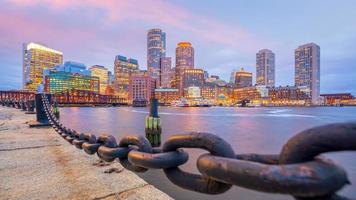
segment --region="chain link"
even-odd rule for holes
[[[124,136],[118,144],[114,136],[102,134],[98,137],[90,133],[81,133],[68,128],[61,124],[52,111],[51,105],[44,94],[42,98],[46,114],[54,130],[70,143],[83,150],[88,154],[97,154],[99,158],[109,162],[117,160],[127,169],[137,172],[144,172],[150,169],[162,169],[171,182],[183,188],[209,194],[217,194],[225,192],[233,185],[263,192],[293,195],[297,199],[325,199],[334,200],[349,199],[334,194],[349,183],[345,170],[330,160],[320,157],[320,153],[339,151],[356,150],[356,123],[343,123],[327,125],[306,130],[294,136],[284,145],[280,154],[272,155],[248,154],[235,154],[230,144],[213,134],[196,132],[188,134],[175,135],[168,138],[161,148],[152,148],[148,140],[142,136]],[[183,171],[179,167],[188,161],[188,153],[181,148],[198,148],[210,152],[200,156],[197,160],[197,166],[200,174],[194,174]],[[7,101],[2,105],[10,105]]]

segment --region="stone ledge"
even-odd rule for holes
[[[1,199],[99,199],[140,199],[145,200],[154,199],[161,200],[170,199],[172,198],[146,182],[133,173],[123,168],[119,162],[106,163],[99,160],[97,156],[93,155],[88,155],[69,144],[58,135],[54,130],[45,128],[29,128],[26,122],[31,120],[36,116],[30,115],[26,115],[19,110],[0,106],[0,193]]]

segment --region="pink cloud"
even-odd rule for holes
[[[127,20],[138,20],[151,23],[153,22],[160,25],[173,27],[182,31],[188,32],[196,38],[198,38],[233,48],[240,48],[243,44],[244,48],[243,51],[254,52],[261,47],[261,44],[266,43],[261,41],[246,30],[236,25],[230,26],[218,20],[196,14],[166,1],[158,0],[138,1],[140,0],[120,0],[122,1],[108,0],[98,1],[94,0],[82,1],[60,0],[9,0],[10,4],[14,5],[21,8],[32,8],[40,5],[48,7],[51,11],[59,13],[66,9],[73,8],[95,9],[102,10],[106,13],[107,18],[103,21],[108,24],[113,24]]]

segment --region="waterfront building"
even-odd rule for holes
[[[278,86],[280,87],[275,87],[269,88],[269,95],[271,102],[269,102],[273,105],[281,106],[302,105],[306,105],[310,104],[310,97],[308,93],[303,87],[289,86]]]
[[[226,86],[228,85],[222,86],[216,85],[215,90],[216,95],[215,104],[219,105],[228,106],[232,105],[233,103],[233,95],[234,87]]]
[[[311,103],[318,106],[320,97],[320,47],[313,43],[303,45],[299,46],[295,51],[295,84],[297,87],[304,86],[308,88],[311,98]]]
[[[153,97],[155,93],[156,83],[156,79],[155,79],[149,75],[145,74],[144,75],[140,74],[141,75],[134,75],[130,76],[129,81],[129,101],[142,101],[149,102],[151,98],[152,97]]]
[[[167,105],[171,105],[172,103],[173,102],[179,100],[179,96],[178,89],[174,88],[157,88],[159,89],[155,89],[155,96],[160,104]]]
[[[128,98],[129,86],[129,80],[130,76],[134,75],[138,73],[139,73],[139,67],[138,62],[136,59],[132,59],[132,58],[128,59],[124,56],[119,55],[115,57],[114,68],[114,87],[116,94],[122,97],[123,98]]]
[[[264,86],[248,86],[250,87],[237,88],[233,89],[233,98],[236,103],[241,103],[242,101],[249,102],[254,105],[265,105],[269,103],[269,92],[268,87]]]
[[[324,98],[324,104],[327,105],[338,105],[342,104],[351,105],[350,102],[352,102],[353,104],[354,96],[350,93],[336,93],[332,94],[321,94],[320,96]]]
[[[161,84],[161,59],[165,57],[166,47],[166,34],[160,29],[154,28],[156,29],[150,29],[147,34],[147,68],[150,75],[151,76],[157,80],[157,82],[158,88]]]
[[[24,43],[23,46],[23,89],[30,90],[36,90],[39,85],[43,83],[43,69],[50,69],[57,65],[63,64],[63,53],[57,50],[48,47],[43,45],[31,42],[29,43]]]
[[[256,85],[262,85],[272,87],[276,86],[275,85],[275,55],[271,50],[267,49],[263,49],[256,53]]]
[[[184,97],[188,95],[188,88],[191,87],[202,87],[204,84],[204,70],[200,69],[184,69],[182,72],[181,88],[180,93],[181,97],[183,95]]]
[[[235,83],[236,87],[240,88],[252,86],[252,73],[250,72],[246,72],[243,67],[242,69],[241,67],[240,71],[236,72],[235,77]]]
[[[207,83],[207,81],[201,89],[201,95],[203,99],[215,101],[216,97],[216,85],[213,83]]]
[[[98,93],[100,89],[99,78],[82,74],[62,71],[53,70],[49,70],[47,76],[46,74],[44,84],[45,92],[47,92],[53,94],[62,92],[66,92],[71,90],[86,91]]]
[[[194,50],[190,42],[181,42],[177,44],[176,51],[175,79],[174,82],[173,87],[178,88],[180,93],[182,96],[183,90],[181,83],[182,76],[185,69],[194,69]]]
[[[187,88],[187,93],[186,97],[192,99],[202,98],[201,97],[201,91],[200,87],[192,86]]]
[[[88,76],[91,76],[91,71],[87,69],[87,66],[85,64],[77,62],[71,61],[66,61],[64,64],[55,66],[54,68],[56,71],[60,71],[67,72],[74,74],[80,74]]]
[[[99,65],[95,65],[89,68],[90,72],[91,70],[91,75],[99,78],[100,84],[100,94],[105,94],[106,89],[108,85],[108,69],[106,67]]]
[[[160,87],[163,88],[171,88],[171,82],[172,72],[172,68],[171,57],[165,57],[161,58],[161,79],[160,77],[161,82]]]

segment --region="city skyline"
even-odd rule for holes
[[[256,22],[246,26],[242,16],[240,24],[223,19],[227,17],[221,14],[221,8],[229,9],[219,4],[217,8],[217,14],[207,18],[203,18],[212,6],[202,6],[206,9],[197,14],[192,14],[197,8],[196,3],[184,2],[188,5],[174,1],[169,3],[157,1],[159,7],[166,7],[171,9],[171,14],[176,15],[182,19],[186,17],[178,15],[177,9],[198,22],[185,28],[187,22],[175,23],[171,17],[164,15],[159,18],[137,19],[140,14],[136,12],[130,16],[133,21],[148,21],[149,26],[142,26],[141,22],[112,30],[96,36],[96,41],[85,41],[85,37],[79,40],[77,36],[70,36],[48,22],[60,21],[59,27],[67,26],[72,27],[75,23],[82,28],[80,33],[92,35],[80,21],[65,22],[56,18],[61,17],[67,18],[71,16],[65,9],[72,5],[74,9],[87,9],[91,12],[93,8],[100,7],[103,13],[113,14],[106,4],[100,5],[93,3],[88,3],[84,5],[70,4],[65,1],[61,3],[51,3],[45,0],[44,5],[49,7],[53,15],[44,10],[33,16],[29,14],[39,8],[38,1],[27,2],[21,1],[7,1],[2,3],[0,20],[4,21],[4,15],[12,16],[18,20],[24,19],[23,16],[29,16],[27,23],[29,30],[24,34],[19,34],[20,28],[5,22],[0,32],[6,40],[0,42],[1,48],[0,60],[4,64],[0,72],[5,75],[1,81],[3,89],[15,89],[21,87],[21,49],[22,42],[39,41],[50,47],[64,52],[64,62],[68,60],[82,62],[89,66],[96,65],[105,65],[113,72],[113,57],[119,54],[126,55],[130,57],[137,58],[141,69],[146,69],[145,42],[147,30],[151,28],[159,28],[167,33],[167,45],[166,56],[174,58],[174,48],[179,41],[190,41],[195,50],[195,67],[205,69],[212,75],[218,75],[227,81],[231,71],[242,67],[256,75],[255,55],[258,50],[266,48],[271,49],[276,55],[276,86],[283,85],[294,85],[294,51],[298,46],[312,42],[318,44],[322,50],[321,57],[321,93],[340,92],[349,92],[356,93],[353,82],[355,75],[355,58],[352,52],[356,49],[353,26],[346,31],[342,25],[346,25],[350,14],[345,3],[337,5],[322,5],[322,9],[313,15],[307,12],[307,17],[314,16],[310,22],[299,23],[294,16],[287,15],[287,19],[292,20],[297,27],[283,26],[289,34],[277,40],[272,40],[265,35],[277,35],[273,29],[262,33],[256,30]],[[326,15],[327,6],[333,7],[337,10],[345,7],[344,13],[336,13],[340,22],[339,29],[332,29],[330,34],[326,34],[324,25],[315,23],[321,23],[321,16]],[[212,33],[205,33],[188,31],[192,28],[201,27],[209,22],[217,29]],[[117,31],[130,32],[125,38],[120,38],[121,34],[116,38],[117,42],[111,37],[105,40],[105,36],[117,33]],[[152,12],[153,16],[159,15],[148,1],[143,1],[147,8],[146,12]],[[109,23],[99,27],[105,30],[117,19],[121,24],[121,19],[110,18],[104,17]],[[307,28],[313,24],[319,27],[309,31],[296,29],[302,25]],[[46,24],[37,16],[48,16]],[[57,37],[47,35],[57,30]],[[42,27],[45,31],[35,31],[35,27]],[[278,6],[280,8],[286,5],[279,1]],[[240,33],[237,38],[231,33]],[[78,29],[67,31],[77,33]],[[256,8],[251,8],[252,13],[256,12]],[[132,7],[124,3],[130,11]],[[90,26],[89,20],[83,20]],[[79,44],[84,44],[84,46],[74,47]],[[281,20],[286,24],[289,20]],[[239,28],[244,28],[243,31],[239,32]],[[336,24],[333,20],[327,22]],[[292,33],[292,30],[301,34]],[[247,7],[251,3],[245,3]],[[78,18],[84,18],[80,14]],[[271,3],[276,6],[277,2]],[[206,30],[212,26],[202,29]],[[214,4],[208,1],[209,5]],[[162,18],[166,18],[166,23]],[[252,36],[257,36],[251,40]],[[248,16],[245,12],[244,16]]]

